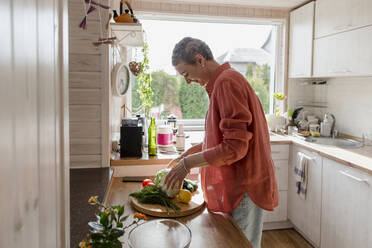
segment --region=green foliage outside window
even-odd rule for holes
[[[170,75],[163,71],[160,71],[151,73],[152,82],[151,83],[153,94],[151,98],[154,108],[164,103],[164,110],[160,115],[160,117],[165,119],[169,114],[176,114],[175,111],[181,113],[183,116],[176,116],[180,119],[204,119],[208,106],[208,97],[204,88],[195,83],[187,85],[183,77],[178,77]],[[142,105],[138,91],[138,86],[136,83],[132,89],[132,108],[137,109]]]
[[[180,108],[179,95],[179,84],[176,77],[168,74],[162,71],[154,72],[152,74],[153,81],[152,86],[154,94],[152,98],[154,106],[159,106],[164,103],[165,109],[160,117],[165,118],[170,114],[170,109]]]
[[[247,65],[246,78],[247,80],[255,91],[261,102],[263,109],[265,113],[269,113],[270,105],[270,68],[268,64],[265,64],[261,66],[255,65],[251,64],[253,63],[248,63]]]
[[[183,77],[170,75],[163,71],[156,72],[152,72],[150,76],[152,80],[151,83],[151,89],[153,93],[151,97],[152,106],[157,107],[164,103],[164,110],[159,116],[164,119],[170,114],[176,114],[175,112],[181,113],[183,116],[176,116],[180,119],[204,119],[208,108],[209,100],[206,92],[204,88],[195,83],[187,84]],[[249,63],[247,65],[246,78],[255,91],[261,102],[265,113],[269,113],[270,105],[270,67],[266,64],[260,66]],[[132,106],[134,110],[140,108],[142,104],[138,82],[132,89]]]
[[[187,84],[183,77],[181,80],[181,84],[179,94],[182,112],[183,118],[186,119],[204,119],[206,112],[208,108],[209,100],[206,92],[204,88],[199,85],[195,83]]]

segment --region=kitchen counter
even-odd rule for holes
[[[294,136],[283,135],[271,133],[270,136],[270,142],[272,145],[289,144],[296,144],[313,151],[318,153],[322,156],[338,162],[343,164],[360,170],[364,172],[372,175],[372,146],[366,146],[359,148],[343,148],[332,146],[322,145],[304,141]],[[166,164],[172,160],[170,159],[176,158],[177,154],[170,155],[164,154],[159,153],[157,157],[150,157],[146,154],[141,158],[120,158],[119,154],[112,157],[111,162],[111,166],[119,166],[142,165],[148,165],[150,164],[155,165]],[[187,147],[189,147],[192,145],[188,142]]]
[[[320,155],[340,163],[360,170],[364,172],[372,175],[372,146],[365,146],[358,148],[343,148],[332,146],[322,145],[309,142],[300,139],[294,136],[272,134],[270,139],[276,139],[289,141],[290,143],[301,146],[312,151],[316,152]]]
[[[120,154],[116,154],[112,155],[110,163],[111,166],[128,166],[147,165],[151,164],[154,165],[165,164],[169,163],[172,159],[177,157],[178,155],[177,153],[171,154],[164,154],[158,152],[158,155],[149,157],[148,154],[143,154],[142,158],[120,158]],[[291,144],[292,142],[291,140],[285,137],[278,135],[270,135],[270,144]],[[185,148],[188,149],[193,144],[201,142],[202,138],[200,137],[202,132],[196,132],[193,136],[191,134],[191,139],[186,139]],[[198,138],[197,134],[199,136],[199,140]]]
[[[190,248],[210,247],[217,248],[248,248],[252,247],[245,236],[237,226],[236,222],[229,214],[209,212],[204,206],[201,210],[189,216],[182,217],[176,219],[185,224],[192,230],[192,239]],[[121,178],[114,177],[110,186],[107,198],[106,204],[110,205],[125,204],[125,209],[124,214],[130,216],[126,222],[131,223],[135,209],[130,204],[128,200],[128,195],[133,192],[138,190],[141,188],[141,184],[137,182],[122,182]],[[121,241],[127,244],[128,234],[130,230],[129,228],[124,235]],[[153,217],[148,216],[150,220]]]

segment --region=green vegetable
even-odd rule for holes
[[[154,185],[152,186],[148,186],[137,192],[131,193],[130,196],[135,197],[140,203],[149,204],[159,204],[163,206],[165,206],[168,216],[169,214],[169,208],[173,209],[177,213],[180,209],[176,204],[172,202],[170,198],[162,191],[159,185]]]
[[[182,188],[185,189],[190,190],[188,191],[193,192],[197,190],[198,189],[198,185],[193,181],[188,179],[184,179],[183,186]]]
[[[168,197],[173,198],[177,195],[181,187],[178,183],[175,185],[173,189],[169,189],[167,190],[164,184],[164,181],[167,175],[171,169],[163,169],[157,172],[159,173],[156,174],[155,183],[157,185],[161,188],[163,192],[165,192]]]

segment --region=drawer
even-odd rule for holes
[[[287,191],[279,191],[279,203],[278,207],[275,208],[274,211],[264,211],[264,222],[273,222],[286,221],[287,219]]]
[[[283,145],[271,145],[271,151],[272,159],[274,160],[279,159],[283,159],[288,160],[289,158],[289,145],[287,144]]]
[[[275,174],[278,186],[278,190],[288,190],[288,160],[274,160]]]

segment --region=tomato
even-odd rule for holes
[[[154,185],[153,181],[150,179],[145,179],[144,181],[143,179],[142,186],[144,187],[148,186],[149,183],[152,183]]]

